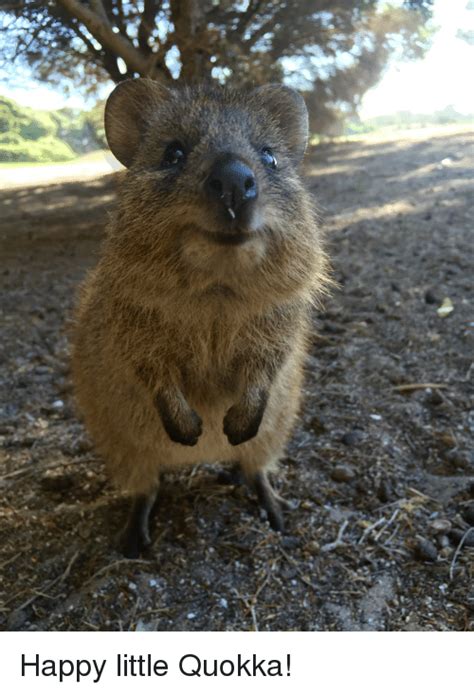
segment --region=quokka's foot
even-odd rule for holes
[[[151,540],[149,532],[149,521],[150,513],[155,503],[157,492],[155,491],[149,495],[139,495],[133,500],[128,520],[121,539],[121,550],[126,558],[135,559],[151,544]]]
[[[243,480],[242,471],[241,473],[240,465],[237,463],[229,467],[221,469],[217,474],[217,481],[219,484],[232,485],[238,485],[242,484]]]
[[[251,485],[256,493],[260,505],[266,512],[271,528],[282,533],[286,530],[283,516],[283,509],[291,509],[292,507],[290,503],[282,499],[274,490],[268,478],[267,473],[261,471],[254,474],[251,480]]]

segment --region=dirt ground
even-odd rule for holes
[[[28,186],[60,182],[83,181],[90,180],[123,168],[110,152],[97,151],[83,156],[77,160],[65,163],[33,165],[0,165],[0,190],[16,188],[23,188]]]
[[[7,630],[466,630],[474,626],[474,492],[474,408],[472,396],[474,318],[467,303],[473,287],[472,145],[466,133],[433,134],[429,136],[317,146],[306,158],[307,181],[321,208],[339,288],[314,319],[314,336],[308,361],[304,406],[276,485],[297,508],[287,516],[288,534],[279,537],[261,516],[254,498],[244,487],[220,485],[217,466],[205,465],[165,480],[153,524],[153,548],[139,560],[124,560],[115,546],[128,504],[107,483],[102,462],[94,453],[75,414],[69,377],[66,326],[77,284],[96,259],[107,211],[113,204],[118,180],[112,175],[92,181],[5,190],[1,193],[0,241],[2,290],[1,387],[1,590],[0,625]]]

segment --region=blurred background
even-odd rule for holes
[[[474,65],[474,0],[410,0],[383,2],[376,0],[300,0],[276,3],[266,0],[143,1],[109,0],[0,0],[0,162],[67,162],[86,156],[88,164],[102,158],[98,151],[105,147],[102,119],[104,100],[116,82],[135,76],[147,76],[164,82],[213,80],[241,86],[279,80],[302,91],[309,107],[313,137],[348,137],[380,131],[452,124],[473,124],[474,96],[468,77]]]

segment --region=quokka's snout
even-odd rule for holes
[[[258,184],[256,175],[250,166],[235,154],[229,153],[217,157],[205,182],[205,187],[209,200],[209,204],[216,208],[222,219],[223,234],[229,239],[242,237],[242,233],[251,229],[255,206],[258,196]]]
[[[146,78],[122,82],[108,98],[105,116],[106,135],[112,152],[128,168],[99,263],[83,284],[78,302],[73,340],[73,369],[77,399],[86,424],[116,484],[134,497],[124,537],[126,555],[134,556],[150,542],[149,515],[157,494],[161,471],[206,461],[235,461],[265,509],[272,527],[283,529],[281,501],[270,485],[267,472],[275,467],[289,437],[298,408],[311,302],[327,288],[326,260],[313,207],[297,170],[309,137],[307,113],[302,97],[289,88],[274,84],[243,92],[222,89],[190,88],[168,89]]]

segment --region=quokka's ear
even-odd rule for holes
[[[295,162],[299,163],[303,157],[308,141],[309,128],[307,107],[303,98],[296,90],[280,84],[269,84],[254,89],[251,94],[258,104],[264,106],[276,122],[284,137]]]
[[[153,80],[144,78],[126,80],[118,84],[107,99],[104,118],[106,138],[112,153],[124,166],[129,167],[132,163],[153,111],[157,107],[170,96],[170,91],[164,86]]]

